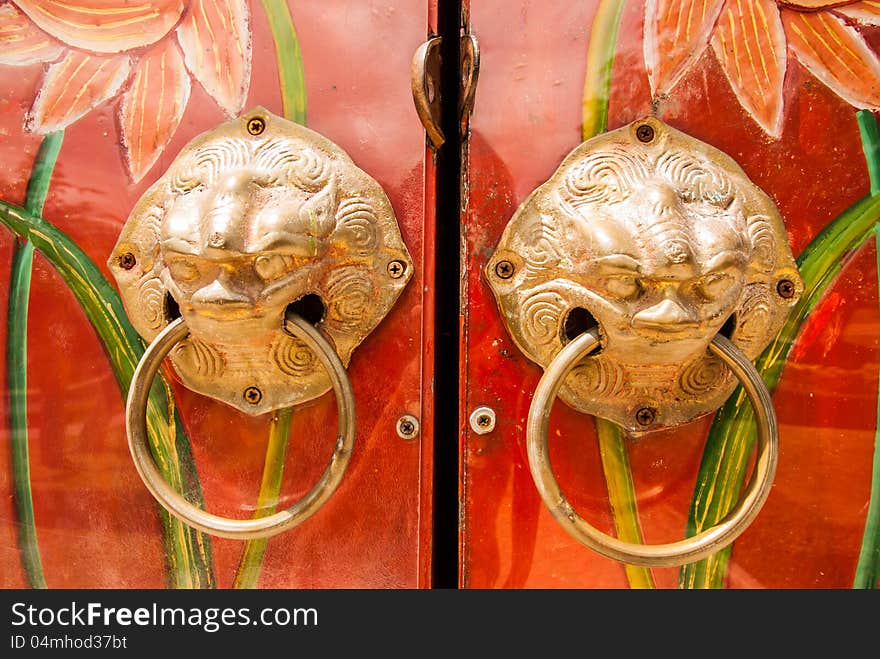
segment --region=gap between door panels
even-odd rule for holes
[[[437,27],[441,39],[441,82],[440,87],[441,127],[446,139],[436,154],[436,174],[435,297],[434,432],[434,472],[432,589],[458,589],[459,553],[459,372],[460,284],[461,172],[462,138],[458,113],[460,90],[459,54],[462,25],[462,2],[458,0],[439,0]]]

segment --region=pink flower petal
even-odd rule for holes
[[[173,41],[166,41],[143,55],[138,63],[130,84],[123,95],[120,110],[120,122],[127,167],[132,180],[137,182],[148,172],[168,144],[180,123],[190,95],[190,80],[178,47]]]
[[[187,67],[222,109],[230,116],[238,115],[244,106],[249,85],[252,47],[247,3],[243,0],[193,0],[190,10],[178,29],[177,33]]]
[[[842,15],[855,21],[860,24],[873,26],[880,25],[880,1],[861,1],[836,9],[835,13]]]
[[[47,133],[65,128],[104,101],[115,95],[130,73],[130,60],[128,56],[100,57],[77,51],[68,51],[62,59],[49,67],[30,113],[27,124],[28,129],[40,133]]]
[[[783,10],[782,16],[790,50],[811,73],[850,104],[859,108],[877,109],[880,105],[880,61],[854,27],[846,25],[843,20],[827,12],[806,13]]]
[[[675,86],[700,57],[708,44],[711,33],[725,0],[647,0],[645,12],[644,35],[644,53],[645,63],[653,95],[666,93]]]
[[[787,63],[786,40],[783,26],[776,3],[772,0],[728,0],[720,16],[712,41],[713,50],[741,105],[770,136],[777,138],[781,136],[783,117],[783,86]]]
[[[24,65],[55,60],[60,56],[64,49],[63,45],[59,43],[35,27],[27,17],[16,9],[12,4],[0,5],[0,64],[15,65]]]
[[[39,28],[68,45],[98,53],[117,53],[155,43],[175,26],[184,10],[184,0],[16,0],[16,4]]]

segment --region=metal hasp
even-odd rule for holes
[[[411,90],[416,111],[425,131],[429,146],[436,151],[445,143],[446,139],[442,129],[441,68],[442,70],[441,47],[443,42],[441,37],[432,37],[418,47],[411,60]],[[459,92],[458,119],[461,135],[466,133],[467,121],[473,107],[480,66],[480,54],[478,42],[474,35],[462,34],[459,41]]]
[[[387,314],[413,274],[413,263],[404,244],[390,202],[378,183],[356,166],[340,148],[321,135],[259,107],[193,139],[136,204],[107,263],[118,282],[131,322],[149,343],[180,313],[190,331],[169,354],[174,367],[186,387],[254,415],[312,400],[331,389],[331,379],[313,349],[283,327],[291,312],[313,323],[329,341],[346,367],[353,351]]]
[[[432,37],[419,46],[413,56],[411,63],[411,90],[416,111],[425,130],[428,143],[435,150],[440,148],[446,140],[441,127],[441,62],[440,51],[442,43],[442,37]]]
[[[560,398],[577,410],[613,421],[634,436],[664,427],[674,427],[716,410],[729,396],[738,382],[722,360],[708,349],[719,332],[751,360],[757,357],[779,330],[803,289],[781,217],[772,201],[728,155],[651,117],[583,142],[567,156],[552,177],[525,200],[509,222],[485,272],[513,340],[530,359],[546,368],[569,341],[595,326],[600,338],[600,354],[583,359],[563,381]]]

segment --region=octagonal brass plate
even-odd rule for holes
[[[136,204],[108,261],[135,329],[149,342],[180,312],[191,333],[169,356],[184,385],[254,415],[313,399],[330,389],[330,380],[309,348],[281,328],[289,308],[317,323],[346,366],[353,351],[387,314],[412,275],[412,261],[402,239],[391,204],[378,183],[357,167],[338,146],[311,130],[259,108],[194,138]]]
[[[724,153],[651,117],[583,142],[566,157],[552,177],[525,200],[510,221],[484,271],[513,340],[530,359],[545,367],[574,335],[598,324],[602,352],[583,360],[565,380],[560,395],[572,408],[614,421],[632,434],[682,424],[719,408],[737,384],[728,369],[706,349],[714,336],[721,331],[752,360],[759,355],[780,328],[803,288],[780,215],[771,199],[752,182],[734,160]]]

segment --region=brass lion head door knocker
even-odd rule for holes
[[[389,200],[377,182],[360,170],[336,144],[308,129],[258,108],[193,139],[136,204],[108,261],[135,329],[150,343],[132,380],[127,407],[127,427],[132,455],[146,485],[163,506],[189,524],[213,534],[241,539],[271,535],[295,526],[316,511],[338,486],[349,460],[354,440],[354,399],[345,369],[354,350],[387,314],[412,275],[412,265]],[[238,520],[217,517],[189,504],[162,479],[147,449],[145,417],[149,386],[166,354],[186,387],[224,402],[248,414],[261,414],[311,400],[334,388],[339,409],[339,436],[334,454],[317,484],[293,507],[262,519]]]
[[[675,565],[698,560],[732,542],[756,516],[769,493],[776,468],[778,433],[769,394],[751,362],[772,340],[803,290],[781,217],[771,199],[748,179],[736,162],[717,149],[676,130],[652,117],[590,139],[573,150],[548,181],[535,190],[515,212],[485,270],[508,331],[521,351],[545,369],[530,408],[527,432],[530,469],[544,502],[570,534],[592,549],[623,562],[652,566]],[[596,530],[577,515],[563,495],[548,459],[547,428],[551,404],[557,394],[574,409],[610,420],[634,436],[685,423],[720,408],[740,381],[754,406],[758,429],[758,458],[740,505],[717,525],[686,540],[659,546],[625,543]]]

